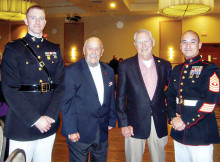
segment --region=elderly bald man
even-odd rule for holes
[[[83,51],[85,58],[67,67],[65,73],[65,85],[66,87],[62,107],[62,112],[63,122],[62,133],[66,138],[70,153],[69,156],[71,162],[87,162],[89,153],[91,153],[90,162],[104,162],[107,160],[108,138],[108,130],[115,126],[116,122],[116,118],[114,86],[114,73],[111,67],[99,60],[103,54],[104,50],[102,42],[99,38],[91,37],[85,41]]]

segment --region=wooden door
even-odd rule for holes
[[[84,23],[65,23],[64,26],[64,61],[65,65],[68,65],[79,60],[83,58],[83,53],[84,35]]]

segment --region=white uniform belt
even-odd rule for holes
[[[181,104],[185,106],[196,106],[196,105],[198,101],[199,100],[190,100],[182,99],[178,100],[180,99],[176,97],[176,102],[177,104]]]

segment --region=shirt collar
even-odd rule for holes
[[[151,63],[151,66],[149,68],[147,68],[147,66],[144,64],[144,62],[141,57],[138,55],[138,62],[139,62],[139,65],[141,68],[146,68],[149,69],[149,68],[152,68],[153,66],[155,66],[155,60],[154,60],[154,57],[152,57],[152,63]]]

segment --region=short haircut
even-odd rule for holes
[[[134,41],[136,42],[137,33],[138,34],[144,32],[148,33],[149,36],[152,41],[156,41],[155,40],[152,36],[151,32],[145,29],[141,29],[137,31],[134,35]]]
[[[41,6],[37,5],[34,5],[32,6],[27,9],[26,16],[26,18],[31,9],[36,9],[43,10],[45,14],[45,11],[44,10]]]
[[[95,39],[100,42],[101,46],[101,48],[103,48],[103,44],[101,40],[97,37],[91,37],[87,39],[86,40],[84,44],[83,48],[85,48],[89,40],[94,39]]]
[[[184,31],[183,35],[186,33],[194,33],[197,37],[199,43],[200,41],[200,40],[199,36],[195,31],[189,30],[185,32]],[[182,40],[182,36],[181,38],[180,42]]]

